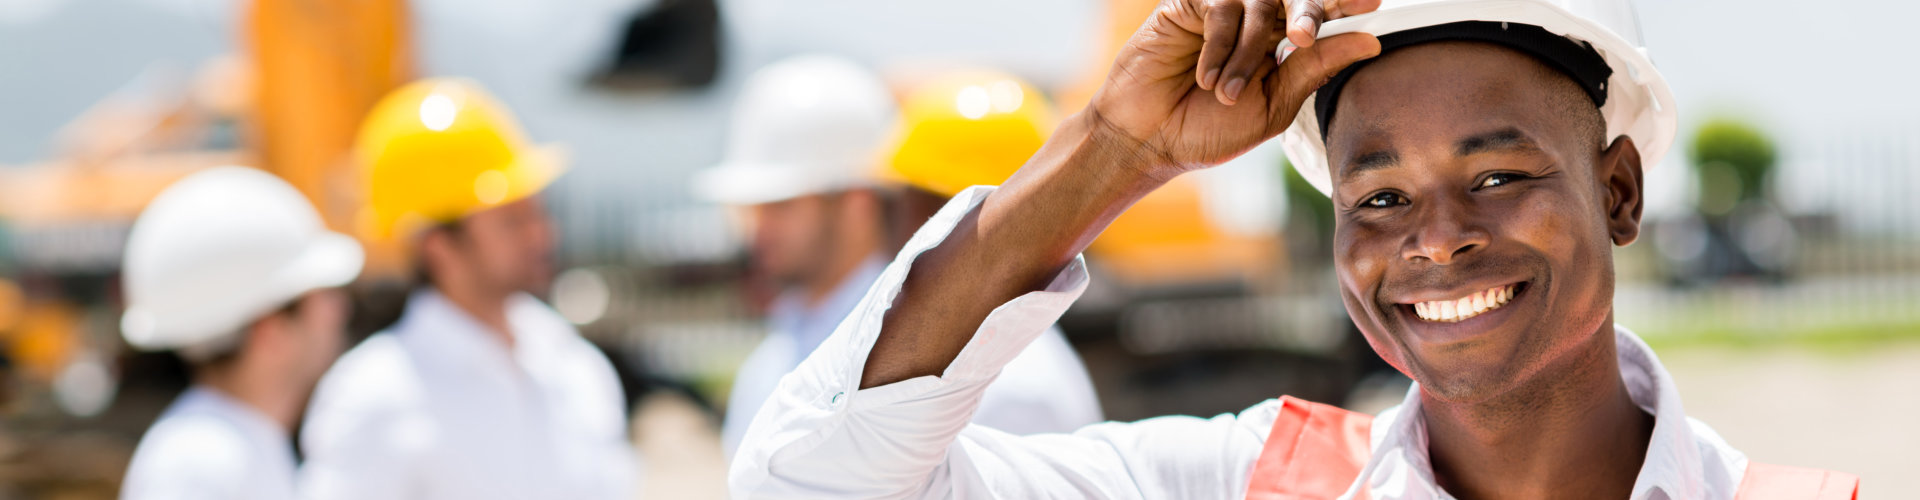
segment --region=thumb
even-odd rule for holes
[[[1381,49],[1377,38],[1371,34],[1355,32],[1338,35],[1316,41],[1312,46],[1298,49],[1285,59],[1277,70],[1276,87],[1271,101],[1275,107],[1272,116],[1278,128],[1283,129],[1294,119],[1305,99],[1331,78],[1352,64],[1378,55]]]

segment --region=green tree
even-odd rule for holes
[[[1695,134],[1689,157],[1698,177],[1700,190],[1699,208],[1703,212],[1714,215],[1724,215],[1741,201],[1765,197],[1767,193],[1766,184],[1777,162],[1777,150],[1772,140],[1754,126],[1731,118],[1715,118],[1704,123]]]

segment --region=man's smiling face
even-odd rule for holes
[[[1482,401],[1517,389],[1556,367],[1572,367],[1612,345],[1611,308],[1614,281],[1611,244],[1627,244],[1636,237],[1640,212],[1640,159],[1631,141],[1623,137],[1608,144],[1599,111],[1573,81],[1531,57],[1497,45],[1477,42],[1434,42],[1391,51],[1357,72],[1342,90],[1328,139],[1336,212],[1335,250],[1337,273],[1348,312],[1380,356],[1422,384],[1429,395],[1453,402]]]

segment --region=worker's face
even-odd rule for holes
[[[842,193],[803,196],[749,207],[751,234],[751,258],[754,271],[777,284],[787,286],[805,282],[819,269],[830,262],[842,230],[839,215]]]
[[[553,274],[552,254],[555,243],[554,229],[548,213],[539,197],[532,196],[473,214],[462,221],[460,230],[448,235],[458,267],[471,274],[474,283],[502,292],[524,292],[538,295],[546,293]]]
[[[1430,396],[1453,402],[1484,401],[1524,386],[1542,373],[1563,374],[1612,351],[1611,306],[1614,280],[1610,245],[1630,243],[1636,236],[1640,211],[1640,163],[1632,142],[1624,137],[1603,145],[1604,128],[1591,102],[1572,81],[1527,56],[1492,44],[1443,41],[1396,50],[1356,73],[1340,96],[1328,143],[1336,205],[1335,256],[1342,297],[1350,315],[1380,356],[1419,382]],[[1470,299],[1480,293],[1484,307]]]
[[[350,301],[345,292],[337,288],[313,290],[299,298],[297,304],[286,312],[287,340],[297,358],[293,362],[302,380],[315,382],[344,350],[345,336],[345,326],[351,311]]]

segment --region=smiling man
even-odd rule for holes
[[[1004,186],[963,192],[920,231],[836,334],[788,378],[737,454],[731,478],[737,497],[1081,498],[1852,498],[1858,478],[1840,473],[1754,463],[1684,411],[1677,388],[1647,345],[1612,321],[1613,249],[1638,237],[1644,161],[1661,158],[1675,135],[1672,97],[1639,42],[1631,8],[1625,1],[1513,0],[1348,1],[1174,0],[1163,3],[1122,51],[1100,93]],[[1212,419],[1173,417],[1090,426],[1070,435],[1014,436],[965,424],[986,382],[1086,289],[1087,274],[1078,254],[1116,215],[1175,175],[1225,161],[1279,134],[1296,169],[1334,200],[1336,272],[1344,305],[1376,351],[1417,382],[1401,405],[1374,417],[1284,397]]]

